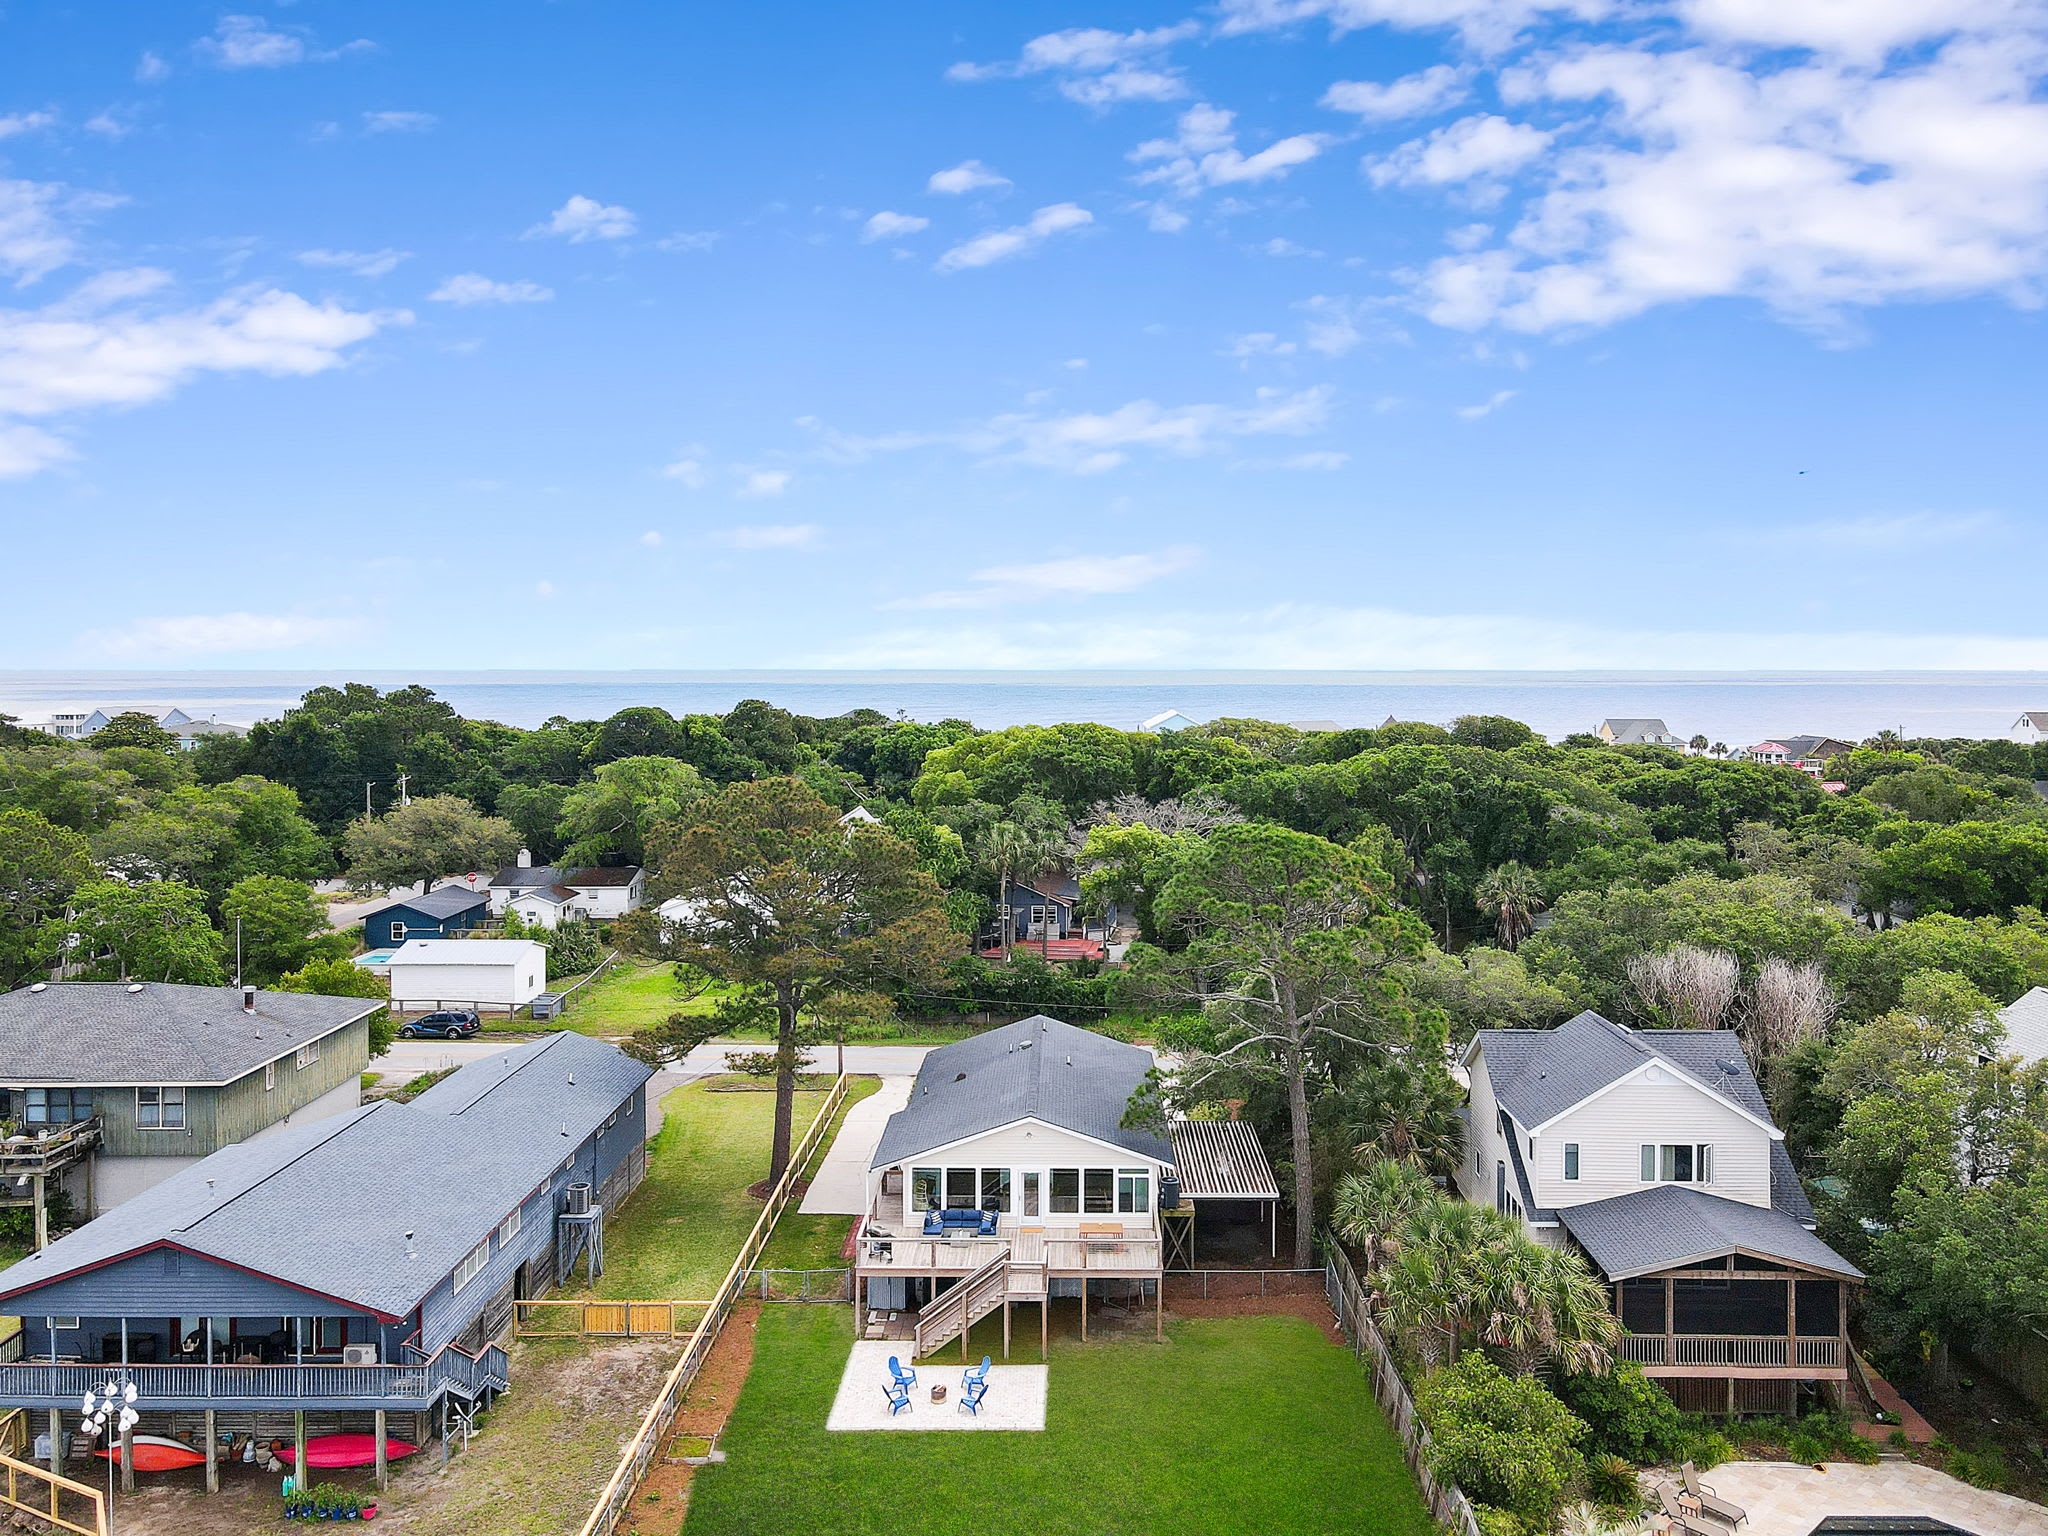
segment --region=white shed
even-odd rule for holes
[[[391,997],[393,1010],[436,1009],[444,1007],[503,1008],[509,1015],[547,989],[547,947],[537,941],[522,939],[408,939],[389,959]]]

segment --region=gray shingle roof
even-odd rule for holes
[[[603,866],[571,867],[551,866],[512,866],[501,869],[490,882],[491,887],[520,890],[559,885],[577,888],[626,887],[642,872],[639,866]]]
[[[394,1318],[405,1315],[651,1075],[651,1070],[601,1041],[564,1031],[467,1065],[408,1105],[387,1101],[224,1148],[0,1274],[0,1297],[160,1244],[169,1244]],[[410,1255],[404,1233],[415,1233]]]
[[[57,982],[36,990],[25,987],[0,995],[0,1082],[15,1084],[68,1083],[98,1086],[140,1083],[204,1085],[231,1082],[386,1005],[380,1000],[258,990],[254,1014],[244,1012],[241,989],[148,982],[141,984]]]
[[[2035,987],[1998,1012],[2006,1031],[2002,1051],[2030,1062],[2048,1057],[2048,988]]]
[[[922,1063],[907,1106],[889,1117],[870,1166],[879,1168],[1023,1119],[1035,1118],[1166,1164],[1174,1159],[1168,1143],[1152,1133],[1121,1127],[1128,1101],[1154,1063],[1150,1052],[1040,1014],[928,1052]]]
[[[420,896],[403,897],[363,915],[364,920],[398,908],[407,908],[427,915],[445,918],[488,905],[486,893],[470,890],[458,884],[438,888]]]
[[[1740,1249],[1765,1257],[1859,1279],[1863,1274],[1789,1214],[1775,1209],[1749,1205],[1678,1185],[1660,1185],[1608,1199],[1559,1210],[1558,1218],[1610,1279],[1621,1279]]]
[[[1483,1030],[1476,1035],[1497,1100],[1525,1129],[1540,1126],[1653,1059],[1663,1061],[1700,1085],[1769,1123],[1769,1108],[1746,1062],[1739,1037],[1729,1031],[1629,1030],[1587,1010],[1551,1030]]]

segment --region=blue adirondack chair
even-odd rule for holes
[[[985,1356],[979,1365],[966,1369],[963,1373],[962,1390],[971,1388],[978,1384],[985,1385],[985,1380],[992,1363],[992,1357]]]
[[[915,1371],[902,1366],[898,1357],[892,1356],[887,1361],[893,1383],[906,1389],[916,1386],[917,1378]]]
[[[988,1389],[986,1378],[970,1374],[971,1378],[965,1384],[959,1403],[960,1410],[978,1417],[979,1409]]]
[[[892,1417],[896,1412],[908,1410],[911,1406],[908,1390],[903,1384],[892,1382],[882,1384]]]

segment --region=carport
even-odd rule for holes
[[[1255,1255],[1257,1236],[1266,1236],[1269,1257],[1277,1255],[1277,1215],[1280,1193],[1273,1170],[1250,1124],[1236,1120],[1177,1120],[1168,1129],[1180,1183],[1182,1205],[1194,1207],[1192,1216],[1177,1220],[1161,1216],[1167,1239],[1166,1268],[1196,1268],[1199,1246],[1221,1246],[1227,1251],[1216,1256],[1242,1260]]]

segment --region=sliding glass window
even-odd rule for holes
[[[1055,1168],[1050,1171],[1050,1213],[1055,1214],[1079,1214],[1081,1209],[1081,1170],[1070,1168]]]

